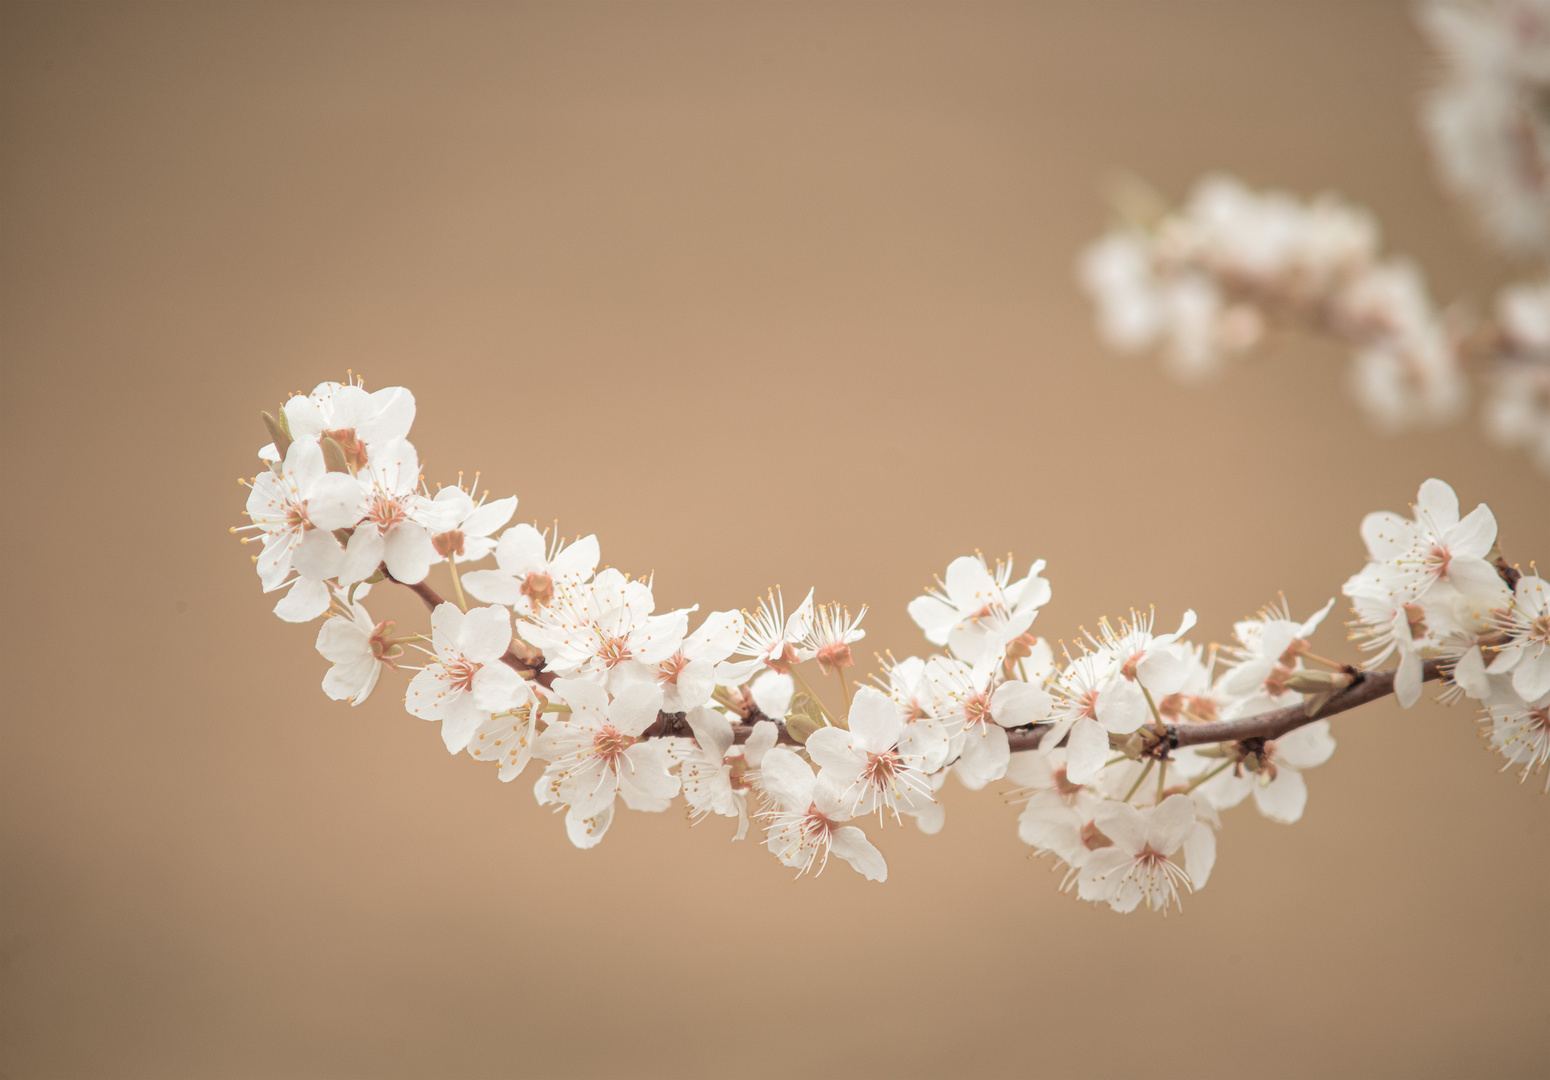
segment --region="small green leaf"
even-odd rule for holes
[[[321,438],[320,443],[327,471],[339,473],[345,473],[349,471],[345,454],[340,444],[328,435]]]
[[[276,450],[283,461],[293,441],[283,410],[281,410],[279,420],[267,411],[261,412],[261,417],[270,435]]]

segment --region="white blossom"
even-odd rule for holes
[[[410,683],[405,705],[410,713],[424,719],[441,722],[441,733],[448,750],[455,754],[465,749],[478,728],[494,713],[512,708],[530,693],[521,678],[501,660],[511,642],[510,614],[501,607],[476,607],[465,614],[452,603],[442,603],[432,613],[432,643],[436,659],[420,671]]]
[[[1092,853],[1081,868],[1080,877],[1087,898],[1106,900],[1115,911],[1130,912],[1144,901],[1151,910],[1164,909],[1179,902],[1179,888],[1191,889],[1190,876],[1175,858],[1197,827],[1196,805],[1187,795],[1172,795],[1157,806],[1139,809],[1126,803],[1106,801],[1094,810],[1094,823],[1111,844]]]
[[[1236,698],[1262,693],[1278,696],[1285,692],[1285,681],[1292,673],[1302,668],[1301,655],[1307,651],[1309,640],[1334,605],[1334,599],[1301,624],[1293,620],[1284,597],[1278,606],[1272,605],[1262,610],[1256,618],[1235,622],[1233,631],[1238,644],[1227,650],[1231,662],[1220,680],[1223,692]]]
[[[515,496],[488,502],[482,497],[477,502],[460,487],[443,487],[433,499],[441,516],[440,530],[431,537],[436,553],[443,559],[452,559],[459,564],[482,559],[493,551],[497,543],[491,535],[506,524],[514,513],[518,503]]]
[[[252,482],[245,512],[263,537],[263,549],[255,564],[266,593],[291,584],[290,593],[276,605],[276,614],[287,621],[308,622],[328,609],[330,592],[323,582],[339,573],[345,554],[333,531],[354,526],[361,512],[361,491],[358,482],[348,474],[328,472],[316,442],[297,441],[289,447],[282,470],[260,472]]]
[[[494,552],[498,569],[482,569],[463,574],[462,583],[469,595],[486,602],[506,605],[520,616],[530,616],[552,603],[557,586],[578,585],[589,581],[595,573],[600,556],[598,540],[590,534],[565,547],[557,536],[551,545],[535,526],[523,523],[507,529],[495,544]]]
[[[375,449],[398,440],[406,439],[415,416],[415,399],[404,387],[390,387],[369,393],[356,383],[320,383],[308,396],[294,395],[284,405],[283,412],[292,438],[299,442],[317,443],[322,437],[330,438],[339,446],[351,471],[357,473],[369,464]]]
[[[536,611],[518,627],[523,638],[544,651],[549,668],[566,676],[598,679],[615,691],[644,678],[635,665],[655,666],[672,657],[683,645],[689,610],[678,610],[659,616],[653,615],[655,601],[649,582],[630,578],[611,567],[598,573],[591,581],[558,583],[554,602]]]
[[[1046,562],[1037,559],[1022,579],[1012,582],[1012,561],[998,562],[993,572],[980,555],[959,557],[951,562],[937,587],[909,603],[909,614],[934,645],[947,646],[956,657],[971,665],[999,662],[1008,645],[1028,631],[1043,604],[1050,600],[1050,583],[1041,576]]]
[[[758,611],[752,615],[745,614],[745,634],[734,653],[749,658],[741,661],[726,661],[717,666],[717,679],[722,685],[735,686],[743,683],[765,667],[785,675],[793,665],[811,658],[811,652],[802,644],[810,633],[814,610],[812,589],[789,618],[785,615],[783,600],[779,589],[769,591],[760,602]]]
[[[634,682],[650,682],[660,686],[664,699],[662,708],[669,712],[685,712],[709,703],[716,688],[716,666],[730,655],[741,639],[744,631],[743,616],[739,611],[712,612],[695,631],[681,638],[678,648],[670,655],[654,663],[633,659],[617,666],[610,680],[610,686],[618,687]]]
[[[1506,638],[1499,654],[1487,670],[1493,674],[1510,673],[1514,691],[1525,701],[1533,701],[1550,693],[1550,601],[1545,580],[1537,575],[1523,575],[1517,582],[1509,608],[1499,619],[1499,625]]]
[[[1261,749],[1241,754],[1229,769],[1203,784],[1200,790],[1218,809],[1227,809],[1237,805],[1252,793],[1256,806],[1264,816],[1281,823],[1297,822],[1303,814],[1307,798],[1307,788],[1301,772],[1325,763],[1334,752],[1335,744],[1327,721],[1320,720],[1264,743]]]
[[[327,619],[320,628],[316,641],[317,651],[332,664],[322,683],[323,691],[333,700],[349,700],[353,706],[364,703],[377,683],[383,666],[396,667],[396,662],[403,654],[403,647],[390,639],[393,622],[375,623],[362,603],[349,602],[348,615],[340,614]]]
[[[697,822],[709,813],[738,819],[734,840],[743,840],[748,826],[748,797],[757,785],[763,757],[776,743],[778,736],[776,725],[766,719],[755,724],[745,744],[736,746],[731,720],[717,709],[702,706],[688,711],[685,717],[695,735],[695,746],[682,760],[680,768],[683,795],[690,815]]]
[[[948,759],[954,761],[954,772],[967,787],[976,790],[1003,776],[1011,757],[1006,729],[1037,724],[1049,718],[1052,702],[1049,694],[1039,687],[1011,679],[994,686],[995,667],[972,668],[961,661],[945,657],[934,657],[926,664],[925,677],[933,697],[930,720],[940,722],[950,740]]]
[[[820,777],[838,792],[841,803],[853,818],[888,811],[897,819],[901,813],[922,810],[935,800],[930,776],[947,763],[949,737],[940,726],[923,722],[905,723],[888,697],[874,688],[858,688],[847,717],[848,730],[837,727],[820,728],[809,736],[805,745],[810,758],[821,767]]]
[[[828,675],[834,670],[853,666],[854,662],[850,645],[866,636],[859,625],[868,610],[864,605],[853,619],[841,605],[830,604],[817,606],[807,634],[801,644],[800,655],[811,655],[819,664],[823,674]]]
[[[1523,782],[1530,774],[1543,770],[1550,759],[1550,692],[1533,701],[1524,700],[1511,686],[1497,685],[1487,698],[1482,719],[1492,749],[1506,759],[1501,769],[1518,768]],[[1550,777],[1547,777],[1546,792],[1550,794]]]
[[[451,507],[439,506],[416,491],[421,480],[417,452],[407,440],[389,441],[373,453],[360,478],[365,489],[362,521],[357,524],[346,548],[344,562],[338,578],[342,584],[365,580],[383,564],[395,580],[411,585],[423,580],[438,557],[432,542],[432,533],[441,531]]]
[[[1125,735],[1137,730],[1151,718],[1145,697],[1136,681],[1124,675],[1120,659],[1111,650],[1099,647],[1069,660],[1050,685],[1055,697],[1052,713],[1053,727],[1043,736],[1044,744],[1053,747],[1067,740],[1068,770],[1073,783],[1086,784],[1096,777],[1110,754],[1109,735]]]
[[[766,845],[783,865],[797,868],[798,875],[822,872],[831,853],[848,863],[869,880],[886,881],[887,866],[880,852],[869,842],[861,829],[844,823],[854,817],[845,808],[833,785],[815,776],[810,766],[791,751],[778,746],[765,753],[760,770],[762,784],[774,806],[767,812]]]
[[[600,841],[611,822],[616,795],[637,811],[663,811],[679,790],[679,779],[670,773],[670,758],[660,741],[642,741],[639,736],[657,719],[661,703],[661,691],[646,685],[630,686],[613,699],[599,684],[581,679],[556,679],[551,689],[572,711],[550,716],[548,725],[535,744],[533,754],[551,764],[539,781],[540,801],[556,801],[567,806],[566,825],[569,838],[577,847],[588,848]]]
[[[1432,2],[1421,5],[1421,23],[1446,62],[1446,69],[1427,100],[1424,122],[1443,178],[1473,208],[1488,236],[1503,249],[1516,254],[1540,255],[1550,248],[1550,120],[1544,115],[1543,100],[1550,87],[1550,12],[1540,0],[1492,0],[1484,3]]]

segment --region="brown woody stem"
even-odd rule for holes
[[[1164,725],[1164,732],[1171,747],[1242,741],[1253,738],[1271,740],[1319,720],[1383,698],[1394,692],[1395,669],[1369,673],[1358,672],[1356,683],[1334,694],[1314,716],[1309,716],[1305,702],[1242,719]],[[501,660],[547,688],[556,675],[544,670],[544,654],[513,636],[512,646]],[[663,713],[641,737],[693,737],[682,713]],[[1007,730],[1010,747],[1013,752],[1038,748],[1050,724]],[[415,592],[430,610],[445,601],[427,582],[411,585],[397,581]],[[755,713],[732,723],[736,743],[747,741],[756,722],[767,718]],[[1441,678],[1443,660],[1432,659],[1424,662],[1423,682]],[[779,743],[801,745],[787,733],[782,721],[771,721],[777,724]],[[397,582],[385,570],[385,579]]]

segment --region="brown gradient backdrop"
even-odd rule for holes
[[[1307,193],[1330,186],[1380,209],[1390,244],[1423,260],[1438,295],[1483,299],[1515,270],[1486,252],[1434,182],[1413,117],[1428,58],[1404,7],[1383,5],[889,6],[11,6],[1,13],[6,618],[3,778],[3,1072],[12,1077],[69,1076],[1543,1076],[1549,1044],[1550,801],[1496,772],[1465,709],[1374,707],[1338,721],[1339,753],[1315,774],[1305,821],[1277,827],[1246,807],[1228,815],[1214,879],[1178,916],[1122,918],[1063,897],[1047,864],[1028,860],[1000,795],[948,787],[946,832],[884,831],[891,881],[877,887],[840,866],[801,884],[724,822],[625,813],[597,851],[576,852],[525,780],[506,786],[401,709],[401,677],[356,710],[323,698],[313,628],[279,623],[233,538],[264,408],[348,368],[417,393],[415,438],[433,481],[480,469],[496,493],[519,492],[522,517],[599,535],[607,562],[656,575],[662,605],[744,606],[772,582],[872,608],[867,646],[921,649],[903,607],[952,556],[974,549],[1049,559],[1055,594],[1036,627],[1051,637],[1149,602],[1169,625],[1194,605],[1207,641],[1284,589],[1299,614],[1319,606],[1361,562],[1360,515],[1405,503],[1435,473],[1495,509],[1510,556],[1550,558],[1546,481],[1467,425],[1393,440],[1372,435],[1344,394],[1338,349],[1284,338],[1213,387],[1174,387],[1151,363],[1106,354],[1071,278],[1075,252],[1103,225],[1102,181],[1127,166],[1174,195],[1212,166]],[[402,595],[373,608],[426,622]]]

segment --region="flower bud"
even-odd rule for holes
[[[827,725],[821,710],[813,699],[805,693],[799,692],[794,696],[785,723],[788,734],[799,743],[804,744],[813,732]]]
[[[1353,676],[1347,672],[1331,672],[1310,670],[1292,672],[1285,680],[1286,689],[1305,694],[1329,694],[1347,688],[1355,681]]]
[[[281,460],[283,461],[293,440],[289,430],[288,422],[282,408],[278,418],[266,411],[260,414]]]
[[[325,435],[320,440],[320,445],[328,472],[344,473],[349,471],[344,450],[334,439]]]

